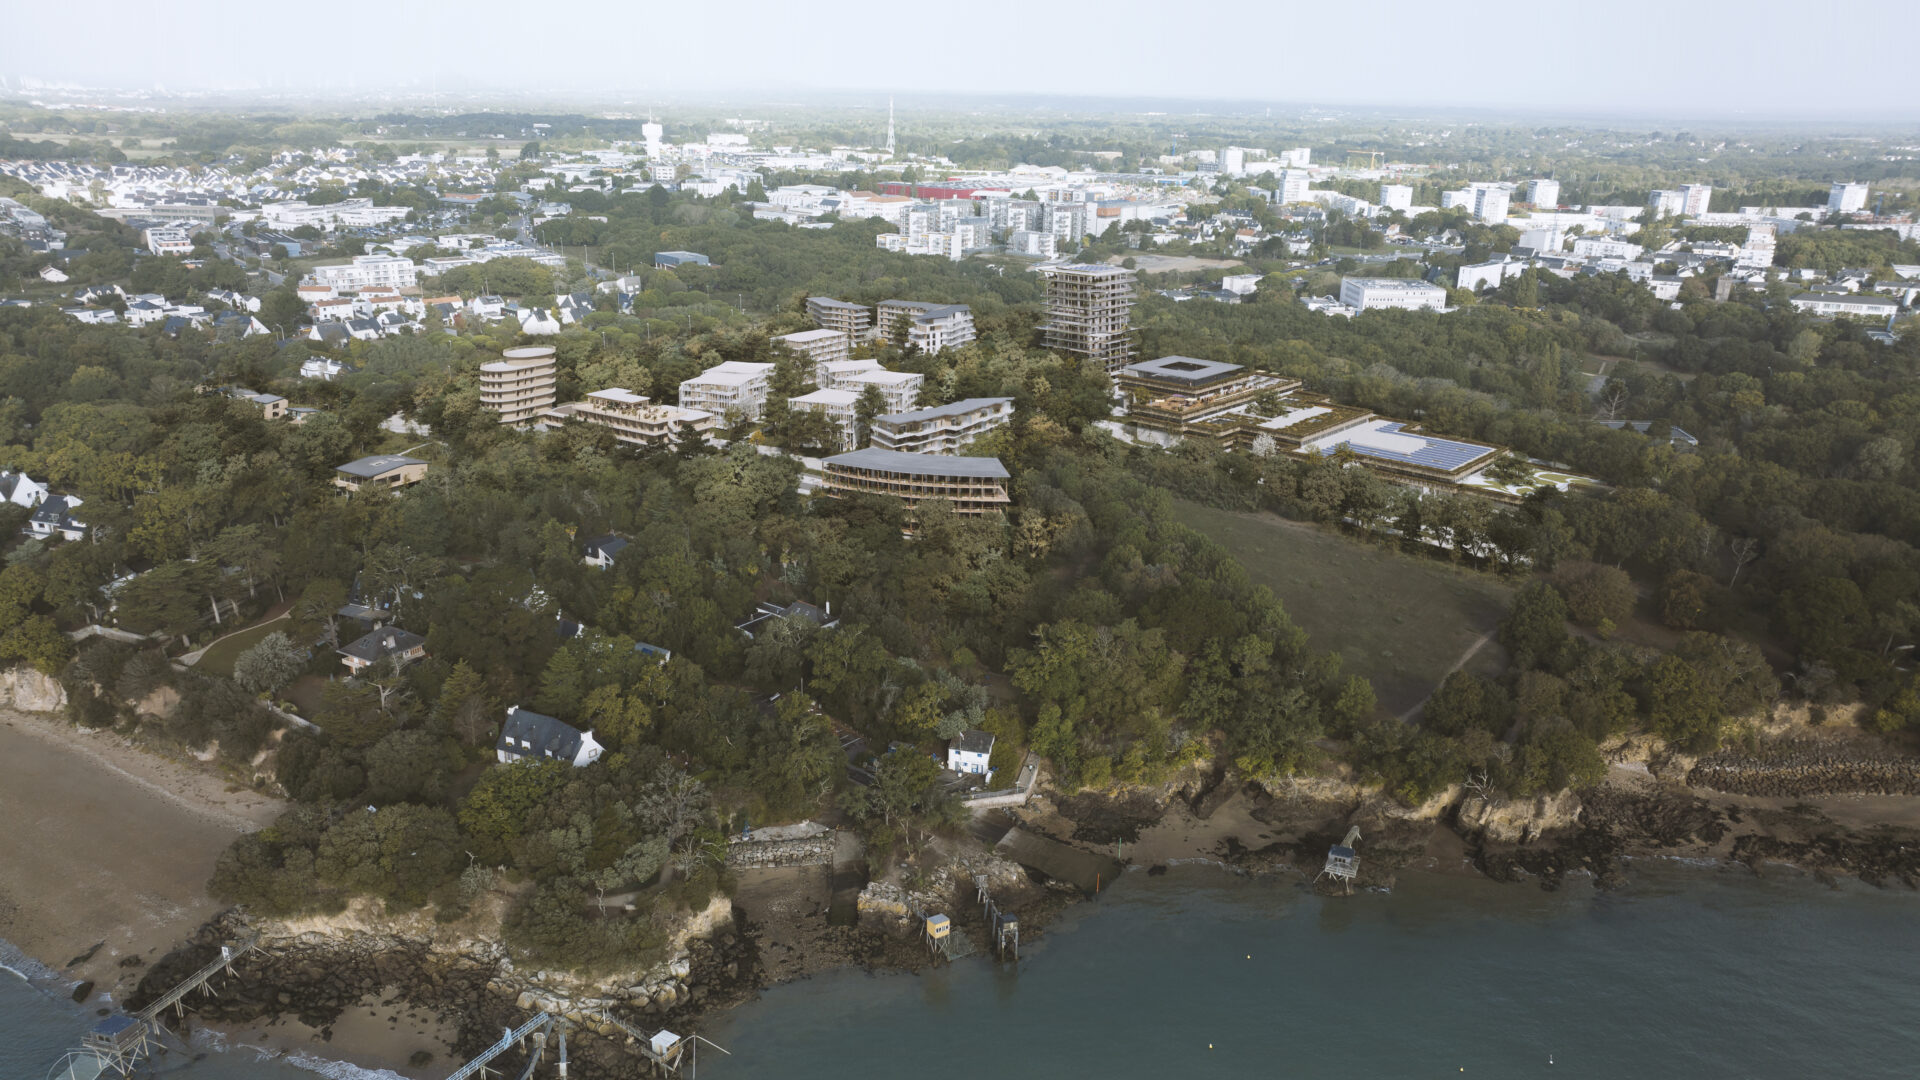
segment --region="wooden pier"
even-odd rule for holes
[[[186,999],[193,991],[205,989],[216,976],[229,973],[237,959],[258,947],[255,937],[220,947],[219,956],[133,1016],[115,1015],[102,1020],[84,1039],[81,1046],[67,1052],[48,1075],[48,1080],[96,1080],[104,1076],[125,1078],[162,1047],[162,1039],[166,1031],[163,1018],[170,1008],[179,1017],[189,1009]]]

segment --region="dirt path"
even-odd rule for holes
[[[1476,640],[1460,657],[1442,677],[1441,682],[1463,668],[1481,649],[1493,639],[1495,632],[1489,631]],[[1425,704],[1427,699],[1423,700],[1406,711],[1399,718],[1403,723],[1410,722]]]
[[[121,959],[137,957],[148,964],[220,908],[204,889],[219,855],[237,835],[272,822],[282,803],[230,785],[210,773],[145,752],[110,733],[84,732],[49,716],[0,709],[0,813],[10,826],[0,832],[0,936],[56,970],[99,945],[92,957],[67,969],[73,977],[93,980],[109,990],[119,978],[137,979],[141,966],[121,967]]]

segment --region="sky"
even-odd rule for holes
[[[10,4],[0,39],[0,78],[11,91],[46,83],[137,89],[222,90],[583,92],[607,100],[795,100],[834,92],[1069,95],[1103,98],[1198,100],[1630,114],[1920,119],[1920,104],[1911,93],[1913,0],[1856,0],[1840,8],[1796,0],[1605,0],[1519,4],[1258,0],[1191,6],[1159,0],[977,0],[945,5],[577,0],[548,5],[505,0],[329,6],[222,0],[94,0],[82,18],[60,4]]]

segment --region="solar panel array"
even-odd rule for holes
[[[1319,447],[1321,455],[1330,455],[1346,444],[1360,456],[1415,465],[1450,473],[1491,452],[1489,447],[1423,435],[1402,433],[1403,424],[1394,421],[1375,430],[1387,433],[1403,434],[1403,437],[1418,439],[1424,444],[1420,449],[1404,453],[1350,442],[1346,436]]]

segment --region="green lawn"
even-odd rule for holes
[[[1229,512],[1183,501],[1176,503],[1182,520],[1227,548],[1247,569],[1255,582],[1269,586],[1316,648],[1340,652],[1347,670],[1370,679],[1385,713],[1398,716],[1420,703],[1477,640],[1497,627],[1509,604],[1511,588],[1487,574],[1401,553],[1381,543],[1363,541],[1270,514]],[[1488,641],[1467,664],[1468,670],[1489,675],[1503,669],[1506,657],[1497,642]]]
[[[195,666],[196,670],[223,677],[231,677],[234,663],[240,653],[258,642],[274,630],[285,631],[289,624],[284,618],[270,622],[262,623],[222,639],[208,649]]]

